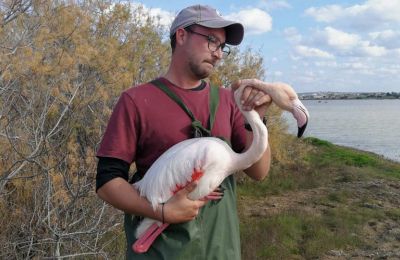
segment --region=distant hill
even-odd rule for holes
[[[321,100],[344,99],[400,99],[400,92],[309,92],[305,93],[300,93],[298,94],[300,98],[300,99],[307,100]]]

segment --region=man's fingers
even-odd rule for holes
[[[255,101],[259,98],[256,98],[260,95],[260,91],[256,90],[258,89],[251,88],[250,94],[249,94],[247,98],[242,97],[244,101],[243,104],[244,106],[248,106],[253,107],[255,105]],[[261,96],[263,95],[261,92]]]
[[[257,79],[240,79],[242,80],[237,80],[230,85],[230,88],[234,90],[238,89],[239,87],[243,85],[245,86],[254,87],[259,84],[261,83],[261,81]]]
[[[272,99],[269,95],[265,94],[264,95],[261,91],[262,94],[258,97],[255,100],[255,105],[258,106],[266,104],[268,104],[268,107],[272,101]]]
[[[198,183],[198,181],[193,181],[195,182],[189,183],[184,189],[183,188],[181,192],[185,194],[189,194],[191,192],[197,187]]]
[[[248,87],[244,88],[241,98],[242,105],[245,106],[247,105],[247,101],[249,98],[251,94],[252,90],[252,88],[251,87]]]

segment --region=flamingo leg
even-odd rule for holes
[[[169,225],[168,223],[165,223],[160,226],[158,226],[155,222],[145,233],[140,236],[132,246],[132,250],[137,253],[144,253],[148,251],[148,250],[155,240]]]

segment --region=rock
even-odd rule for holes
[[[346,255],[343,250],[331,250],[326,253],[329,255],[338,257],[340,256],[344,256]]]

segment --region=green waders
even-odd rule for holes
[[[127,242],[127,259],[169,259],[173,260],[178,259],[186,260],[190,259],[207,260],[211,259],[220,260],[235,260],[241,258],[239,224],[237,213],[236,190],[236,183],[232,174],[221,183],[221,188],[224,189],[224,195],[221,200],[208,202],[201,208],[197,217],[193,220],[185,223],[169,225],[155,241],[146,253],[138,254],[132,251],[132,244],[136,241],[135,234],[136,229],[142,217],[125,214],[125,230]],[[210,136],[210,135],[219,101],[218,88],[211,86],[210,97],[210,110],[209,129],[204,128],[198,120],[196,120],[191,112],[180,99],[159,80],[151,82],[164,92],[180,106],[188,115],[192,119],[193,137]]]
[[[157,239],[146,253],[140,254],[133,253],[131,246],[136,240],[134,233],[141,218],[125,214],[125,231],[128,245],[127,252],[127,259],[180,259],[184,260],[193,259],[204,260],[209,259],[222,260],[226,259],[233,260],[240,259],[241,255],[240,246],[240,241],[239,224],[236,205],[236,185],[233,175],[229,175],[220,186],[225,189],[223,198],[218,201],[210,201],[202,208],[195,220],[180,224],[170,224]]]

